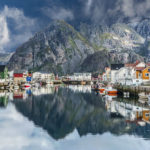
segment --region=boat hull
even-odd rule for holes
[[[111,91],[107,91],[107,94],[110,95],[114,95],[118,94],[118,91],[117,90],[113,90]]]

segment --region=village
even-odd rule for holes
[[[105,68],[105,72],[102,74],[92,75],[92,73],[75,73],[72,75],[57,77],[59,76],[52,73],[33,72],[23,71],[13,71],[9,72],[6,66],[0,66],[0,106],[6,107],[8,105],[8,101],[21,100],[19,99],[26,101],[31,95],[38,96],[48,94],[53,94],[58,91],[58,87],[63,87],[67,88],[76,93],[92,93],[93,91],[101,95],[104,100],[106,107],[107,111],[113,116],[118,117],[123,116],[127,122],[133,122],[137,123],[141,126],[145,126],[145,123],[150,123],[149,97],[150,89],[150,64],[144,62],[136,61],[135,63],[129,64],[111,64],[111,66]],[[138,95],[138,101],[130,101],[126,98],[133,99],[137,97],[132,97],[133,92]],[[124,101],[116,101],[116,97],[121,94],[123,95]],[[131,90],[133,87],[133,91]],[[137,91],[134,90],[137,89]]]
[[[150,84],[150,63],[141,62],[139,61],[134,62],[136,63],[128,64],[111,64],[111,66],[105,68],[105,72],[102,74],[97,74],[96,76],[91,73],[75,73],[72,75],[60,76],[52,74],[54,73],[36,72],[30,72],[26,70],[22,70],[20,71],[16,70],[12,71],[9,72],[6,66],[2,65],[0,67],[0,88],[1,90],[6,89],[17,89],[33,87],[46,85],[53,84],[80,85],[91,85],[95,90],[99,88],[98,86],[102,83],[106,85],[111,84],[113,88],[114,87],[119,88],[120,86],[123,87],[127,87],[125,86],[132,87],[138,87],[138,89],[143,87],[149,90]]]

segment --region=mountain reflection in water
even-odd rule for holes
[[[11,147],[10,149],[14,149],[16,150],[21,149],[29,149],[36,150],[40,149],[47,150],[47,149],[54,150],[67,150],[74,149],[85,150],[83,149],[92,150],[100,150],[98,149],[107,150],[114,150],[118,149],[129,150],[135,149],[140,150],[145,148],[146,150],[150,148],[150,126],[147,122],[144,126],[141,126],[135,122],[128,122],[126,117],[118,111],[115,115],[112,111],[114,105],[114,101],[108,103],[99,95],[93,92],[91,92],[90,87],[83,87],[83,93],[82,91],[82,87],[79,88],[70,86],[72,87],[49,87],[45,88],[35,89],[24,91],[17,91],[13,93],[13,96],[9,97],[9,99],[13,98],[12,103],[8,103],[8,106],[4,109],[0,108],[0,124],[3,124],[0,128],[2,131],[8,128],[7,136],[13,135],[15,140],[15,132],[19,131],[16,136],[17,138],[20,137],[25,138],[28,146],[24,146],[24,144],[18,148]],[[41,141],[45,142],[45,147],[42,147]],[[3,149],[9,149],[3,143]],[[3,135],[5,140],[5,134],[1,134],[0,141]],[[121,103],[116,102],[117,106]],[[31,139],[30,143],[27,141]],[[128,145],[125,145],[128,141]],[[0,150],[2,149],[0,145]]]

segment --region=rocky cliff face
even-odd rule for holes
[[[98,71],[103,71],[104,67],[110,65],[110,63],[117,63],[122,62],[126,63],[128,62],[132,62],[137,59],[144,59],[137,54],[141,54],[142,49],[146,41],[144,37],[139,34],[131,27],[127,25],[123,24],[115,24],[110,27],[103,25],[93,25],[81,24],[80,28],[78,28],[78,31],[76,30],[70,25],[63,21],[58,21],[51,24],[44,30],[38,33],[32,38],[17,49],[15,54],[13,55],[8,64],[9,70],[19,69],[17,70],[24,69],[36,71],[52,72],[61,74],[65,74],[69,73],[87,71],[93,72]]]
[[[13,54],[14,53],[0,53],[0,65],[4,65],[7,64],[7,63],[10,59]]]
[[[8,65],[11,70],[14,69],[30,69],[44,71],[64,73],[70,73],[78,69],[78,68],[82,63],[85,58],[90,54],[94,53],[94,49],[86,39],[70,25],[62,21],[59,21],[52,24],[43,31],[42,31],[38,33],[31,39],[16,50],[16,52],[12,57]]]
[[[80,67],[80,71],[85,72],[93,72],[91,73],[100,72],[100,73],[104,72],[105,68],[106,67],[110,67],[110,64],[113,63],[126,63],[130,62],[133,63],[137,60],[144,61],[144,58],[141,56],[132,51],[116,52],[108,52],[104,50],[105,51],[101,51],[95,52],[95,53],[88,56],[84,61]]]

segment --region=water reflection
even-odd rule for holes
[[[6,107],[8,103],[8,101],[9,93],[5,91],[6,92],[0,91],[0,107]]]
[[[144,139],[149,139],[150,137],[149,112],[149,107],[140,104],[135,101],[116,100],[116,96],[108,96],[104,98],[88,90],[84,88],[82,93],[81,88],[65,87],[52,87],[50,86],[46,88],[37,88],[20,91],[14,91],[8,94],[9,98],[12,102],[9,102],[7,108],[3,109],[0,109],[0,130],[4,132],[0,135],[0,140],[2,139],[3,143],[0,147],[0,149],[14,149],[41,150],[39,149],[65,150],[75,149],[82,150],[86,149],[89,150],[95,150],[99,149],[106,150],[126,149],[133,150],[133,148],[138,150],[150,148],[150,144],[149,140],[145,141]],[[9,148],[7,142],[12,139],[12,143]],[[125,147],[125,143],[129,142]]]
[[[141,127],[136,124],[131,124],[132,120],[136,122],[135,118],[137,114],[136,108],[138,110],[140,118],[140,110],[144,108],[138,107],[133,104],[128,104],[123,102],[111,101],[108,99],[110,106],[105,107],[107,101],[103,102],[102,98],[94,93],[74,92],[68,88],[61,88],[58,90],[51,90],[50,94],[38,95],[33,92],[32,96],[28,97],[28,100],[24,101],[16,100],[14,102],[17,110],[34,122],[37,125],[47,130],[50,135],[55,139],[62,139],[70,133],[76,128],[80,136],[87,135],[88,133],[95,134],[102,134],[106,132],[110,132],[116,135],[131,134],[141,135],[145,138],[150,137],[148,130],[146,134],[140,134],[145,131],[150,129],[149,125],[145,124],[145,126]],[[111,107],[111,111],[107,108]]]

